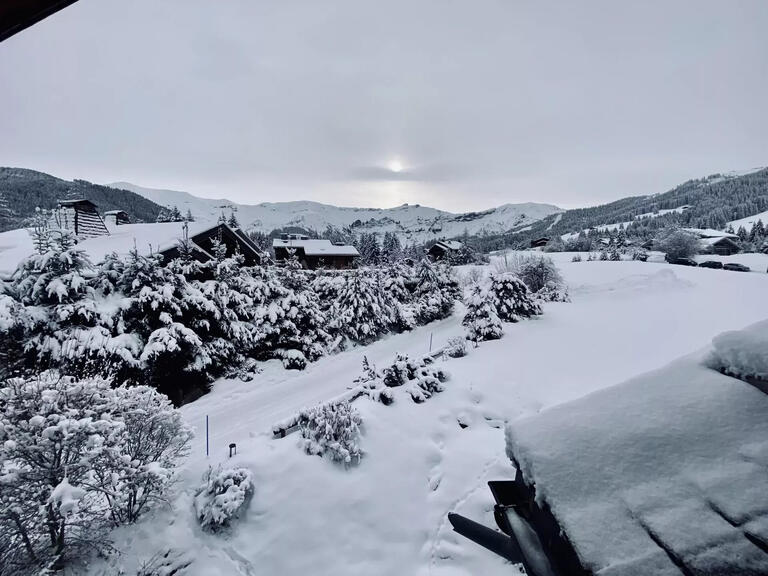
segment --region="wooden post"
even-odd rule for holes
[[[206,417],[206,457],[209,457],[209,418],[207,414]]]

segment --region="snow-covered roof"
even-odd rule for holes
[[[738,238],[738,235],[732,234],[722,231],[711,229],[685,228],[683,230],[690,233],[698,236],[703,239],[708,238]]]
[[[462,242],[451,240],[447,240],[443,241],[440,241],[437,243],[450,250],[456,251],[461,249],[463,246]]]
[[[729,236],[699,238],[701,239],[699,241],[702,246],[711,246],[725,240],[729,240],[732,244],[738,237],[736,236],[728,235]]]
[[[545,500],[584,564],[597,574],[680,574],[657,542],[661,542],[696,573],[719,574],[746,573],[747,564],[756,573],[768,573],[768,557],[745,537],[744,531],[759,535],[757,539],[768,537],[768,425],[768,396],[754,387],[705,366],[702,353],[676,361],[662,369],[511,423],[507,429],[507,452],[518,463],[527,485],[535,484],[536,498]],[[764,322],[760,332],[768,331]]]
[[[273,248],[283,247],[288,248],[303,248],[305,255],[316,256],[359,256],[359,252],[354,246],[348,245],[334,245],[330,240],[324,239],[289,239],[285,240],[278,238],[273,239]]]
[[[93,263],[99,263],[110,253],[126,254],[136,246],[141,254],[149,254],[151,245],[152,252],[157,252],[174,246],[183,234],[183,222],[161,223],[140,223],[117,225],[107,220],[106,226],[110,234],[86,239],[78,243],[78,247],[84,249]],[[34,248],[31,237],[26,229],[18,229],[0,233],[0,273],[11,273],[21,260],[33,253]],[[206,230],[215,225],[208,221],[188,222],[188,232],[190,237]]]

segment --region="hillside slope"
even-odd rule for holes
[[[154,222],[162,207],[142,196],[128,190],[93,184],[84,180],[67,181],[44,173],[22,168],[0,167],[0,197],[4,200],[3,213],[0,217],[0,231],[15,229],[25,225],[25,220],[33,215],[36,207],[47,209],[56,207],[57,201],[64,198],[85,198],[94,202],[101,212],[117,209],[125,210],[135,222],[145,221]]]
[[[515,234],[511,241],[525,244],[533,238],[577,233],[590,228],[614,225],[621,223],[640,222],[650,232],[674,222],[687,227],[724,229],[729,222],[749,217],[768,210],[768,168],[763,168],[749,173],[716,174],[700,179],[690,180],[667,192],[645,196],[623,198],[612,203],[586,208],[568,210],[557,216],[550,216],[532,225],[530,229]]]
[[[384,209],[339,207],[308,201],[265,203],[254,205],[238,204],[227,200],[199,198],[185,192],[144,188],[125,182],[111,184],[132,191],[166,207],[176,205],[184,213],[188,208],[196,218],[214,220],[223,212],[227,215],[234,209],[241,225],[268,233],[274,229],[289,226],[301,227],[321,232],[329,225],[339,228],[351,227],[357,232],[397,232],[406,242],[421,242],[433,238],[450,238],[460,236],[466,232],[470,235],[487,234],[499,234],[530,225],[545,217],[562,212],[557,206],[539,203],[507,204],[484,211],[456,214],[424,206],[406,204],[393,208]]]

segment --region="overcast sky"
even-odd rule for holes
[[[0,164],[38,169],[65,178],[81,178],[101,183],[124,180],[148,187],[170,188],[247,203],[306,199],[344,205],[388,207],[408,201],[460,212],[527,200],[573,207],[666,190],[691,177],[768,165],[768,2],[764,0],[605,2],[428,1],[83,0],[0,44]]]

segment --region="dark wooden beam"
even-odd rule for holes
[[[78,0],[0,0],[0,43],[17,33],[72,4]]]

